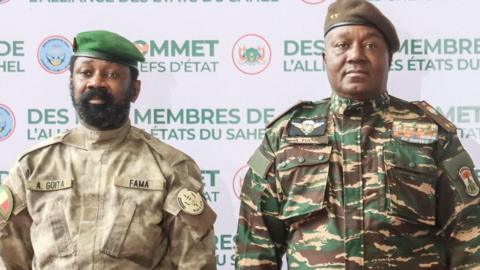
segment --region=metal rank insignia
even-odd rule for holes
[[[326,117],[321,119],[293,119],[290,124],[290,128],[288,134],[291,137],[302,136],[300,137],[311,136],[320,136],[324,134],[326,127]]]
[[[192,191],[185,188],[179,192],[177,196],[177,200],[178,204],[182,211],[192,215],[199,215],[203,212],[204,208],[204,202],[201,195],[197,192]]]
[[[11,215],[13,208],[13,198],[12,194],[10,190],[7,186],[4,185],[0,185],[0,218],[5,221],[8,221]]]
[[[394,121],[393,126],[393,137],[401,140],[413,143],[424,144],[430,144],[436,141],[438,136],[438,127],[436,124],[432,123],[404,122],[406,121]]]
[[[466,191],[468,195],[474,197],[478,195],[480,191],[480,189],[476,182],[475,181],[472,172],[470,168],[466,166],[462,166],[459,171],[459,175],[464,184],[466,188]]]

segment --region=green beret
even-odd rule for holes
[[[350,25],[364,25],[376,28],[378,30],[382,33],[389,47],[391,54],[399,50],[400,44],[395,28],[388,18],[387,18],[372,4],[365,0],[337,0],[329,6],[327,15],[325,20],[324,31],[324,36],[326,36],[329,31],[336,27]]]
[[[144,62],[145,60],[143,55],[134,44],[125,38],[115,33],[107,31],[100,30],[98,31],[94,31],[82,32],[77,35],[74,40],[73,49],[74,53],[73,56],[80,56],[101,59],[129,66],[138,69],[138,62]]]

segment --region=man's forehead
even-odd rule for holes
[[[374,27],[363,25],[347,25],[343,26],[337,27],[333,29],[326,35],[325,39],[340,38],[354,37],[369,38],[375,37],[377,38],[384,39],[384,37],[381,32]]]
[[[96,65],[122,67],[128,69],[128,66],[110,61],[101,59],[94,58],[90,57],[78,56],[76,60],[75,61],[75,66],[82,65],[91,65],[98,64]]]

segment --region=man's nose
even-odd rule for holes
[[[106,87],[106,83],[105,78],[100,74],[96,73],[90,77],[87,86],[89,88],[104,88]]]
[[[363,47],[359,45],[353,45],[355,46],[351,46],[348,52],[348,57],[347,61],[350,63],[362,63],[366,62],[366,60],[365,51]]]

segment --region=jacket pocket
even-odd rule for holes
[[[277,153],[277,172],[285,199],[281,211],[281,218],[293,222],[304,216],[318,211],[326,207],[325,197],[329,171],[329,162],[331,151],[331,145],[289,145]]]
[[[384,151],[385,163],[387,166],[387,210],[389,214],[411,222],[433,226],[435,225],[436,207],[436,178],[438,169],[433,158],[433,149],[431,145],[424,145],[398,142],[394,141],[385,145]]]
[[[70,264],[72,269],[77,269],[76,261],[75,250],[67,222],[64,206],[64,202],[59,200],[46,202],[43,210],[37,214],[37,218],[32,225],[31,230],[31,241],[36,259],[34,268],[45,269],[61,269],[60,265]]]
[[[103,252],[114,257],[118,257],[132,220],[135,212],[136,204],[133,202],[126,200],[124,200],[120,208],[112,225],[102,249]]]

